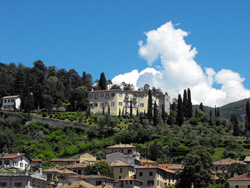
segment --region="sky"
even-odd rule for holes
[[[246,0],[160,0],[85,0],[25,0],[21,1],[7,0],[0,0],[0,62],[8,64],[13,62],[17,64],[20,62],[29,67],[33,67],[33,62],[39,59],[43,61],[46,66],[55,66],[59,69],[63,68],[67,70],[74,69],[81,75],[83,71],[91,74],[94,80],[98,79],[103,71],[107,79],[111,80],[115,84],[119,84],[124,81],[133,84],[136,88],[140,88],[147,84],[159,88],[168,93],[171,98],[177,98],[179,94],[183,94],[183,89],[191,88],[193,105],[201,103],[210,106],[219,106],[250,97],[250,43],[250,1]]]

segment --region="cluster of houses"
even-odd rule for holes
[[[107,147],[106,157],[105,161],[109,163],[114,174],[114,178],[107,177],[102,175],[91,175],[84,173],[87,166],[92,165],[98,162],[95,157],[87,153],[81,154],[79,158],[75,159],[71,158],[67,159],[51,159],[51,168],[43,170],[41,168],[41,160],[37,159],[31,159],[23,153],[4,153],[0,155],[0,187],[3,188],[160,188],[168,185],[172,185],[176,183],[176,174],[184,169],[183,164],[159,164],[155,161],[141,158],[139,153],[136,147],[130,144],[119,144]],[[216,180],[217,180],[220,173],[227,173],[231,164],[236,163],[246,164],[250,173],[250,155],[243,161],[228,159],[214,162],[213,173]],[[250,188],[250,174],[247,173],[228,179],[231,188]]]

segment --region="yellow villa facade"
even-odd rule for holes
[[[113,115],[123,115],[128,114],[130,113],[130,109],[131,103],[132,101],[132,114],[137,115],[137,109],[139,113],[147,112],[148,108],[148,92],[146,91],[126,91],[118,90],[114,89],[116,90],[102,90],[90,91],[88,97],[89,97],[90,105],[90,109],[91,113],[102,113],[103,111],[108,112],[108,107],[110,110],[110,114]],[[164,103],[165,111],[165,112],[169,112],[170,110],[170,100],[169,96],[166,94],[164,95],[156,96],[152,95],[152,99],[153,105],[156,100],[156,102],[158,107],[161,112],[161,107]]]
[[[131,176],[135,175],[135,170],[133,166],[129,164],[123,162],[123,161],[118,160],[114,162],[111,162],[111,168],[114,174],[114,178],[117,179],[123,179],[127,177],[131,177]]]

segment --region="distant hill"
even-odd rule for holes
[[[221,117],[225,118],[230,119],[231,114],[235,114],[239,119],[240,121],[244,121],[245,119],[245,110],[247,101],[250,101],[250,98],[249,98],[238,101],[234,102],[233,102],[223,106],[219,107],[220,114],[220,118]],[[210,111],[211,109],[212,111],[214,116],[214,108],[206,106],[204,106],[204,109],[207,115],[209,115]],[[199,108],[199,105],[194,105],[194,111],[197,108]]]

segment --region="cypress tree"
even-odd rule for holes
[[[133,112],[132,103],[132,99],[130,102],[130,117],[132,117]]]
[[[161,116],[164,123],[165,125],[165,107],[163,103],[162,108],[162,112]]]
[[[217,114],[216,115],[217,117],[221,117],[220,116],[219,106],[216,111]]]
[[[152,94],[150,89],[149,88],[148,95],[148,110],[147,114],[148,112],[148,118],[150,122],[152,119]]]
[[[121,115],[121,109],[119,107],[119,118]]]
[[[200,103],[199,109],[204,112],[204,108],[203,103]]]
[[[23,103],[22,105],[24,109],[24,112],[28,112],[28,120],[29,118],[30,112],[34,107],[34,103],[33,96],[30,91],[30,85],[29,72],[26,76],[26,82],[23,93],[23,98],[22,103]]]
[[[158,122],[157,115],[158,115],[158,111],[156,102],[155,100],[154,107],[154,117],[153,118],[154,126],[157,126]]]
[[[110,106],[108,104],[108,117],[110,114]]]
[[[179,93],[178,98],[178,104],[177,119],[176,120],[179,126],[181,126],[183,124],[184,120],[183,105],[181,96]]]
[[[233,125],[233,135],[235,136],[239,136],[239,122],[237,116],[233,114],[231,114],[231,121]]]
[[[188,117],[191,118],[193,113],[192,104],[191,96],[191,92],[189,88],[188,89]]]
[[[104,72],[102,72],[100,76],[99,85],[100,89],[102,90],[106,90],[107,88],[107,83],[106,78]]]
[[[188,117],[188,101],[186,89],[185,88],[183,95],[183,107],[184,117]]]
[[[215,105],[214,114],[215,118],[217,115],[217,110]]]

